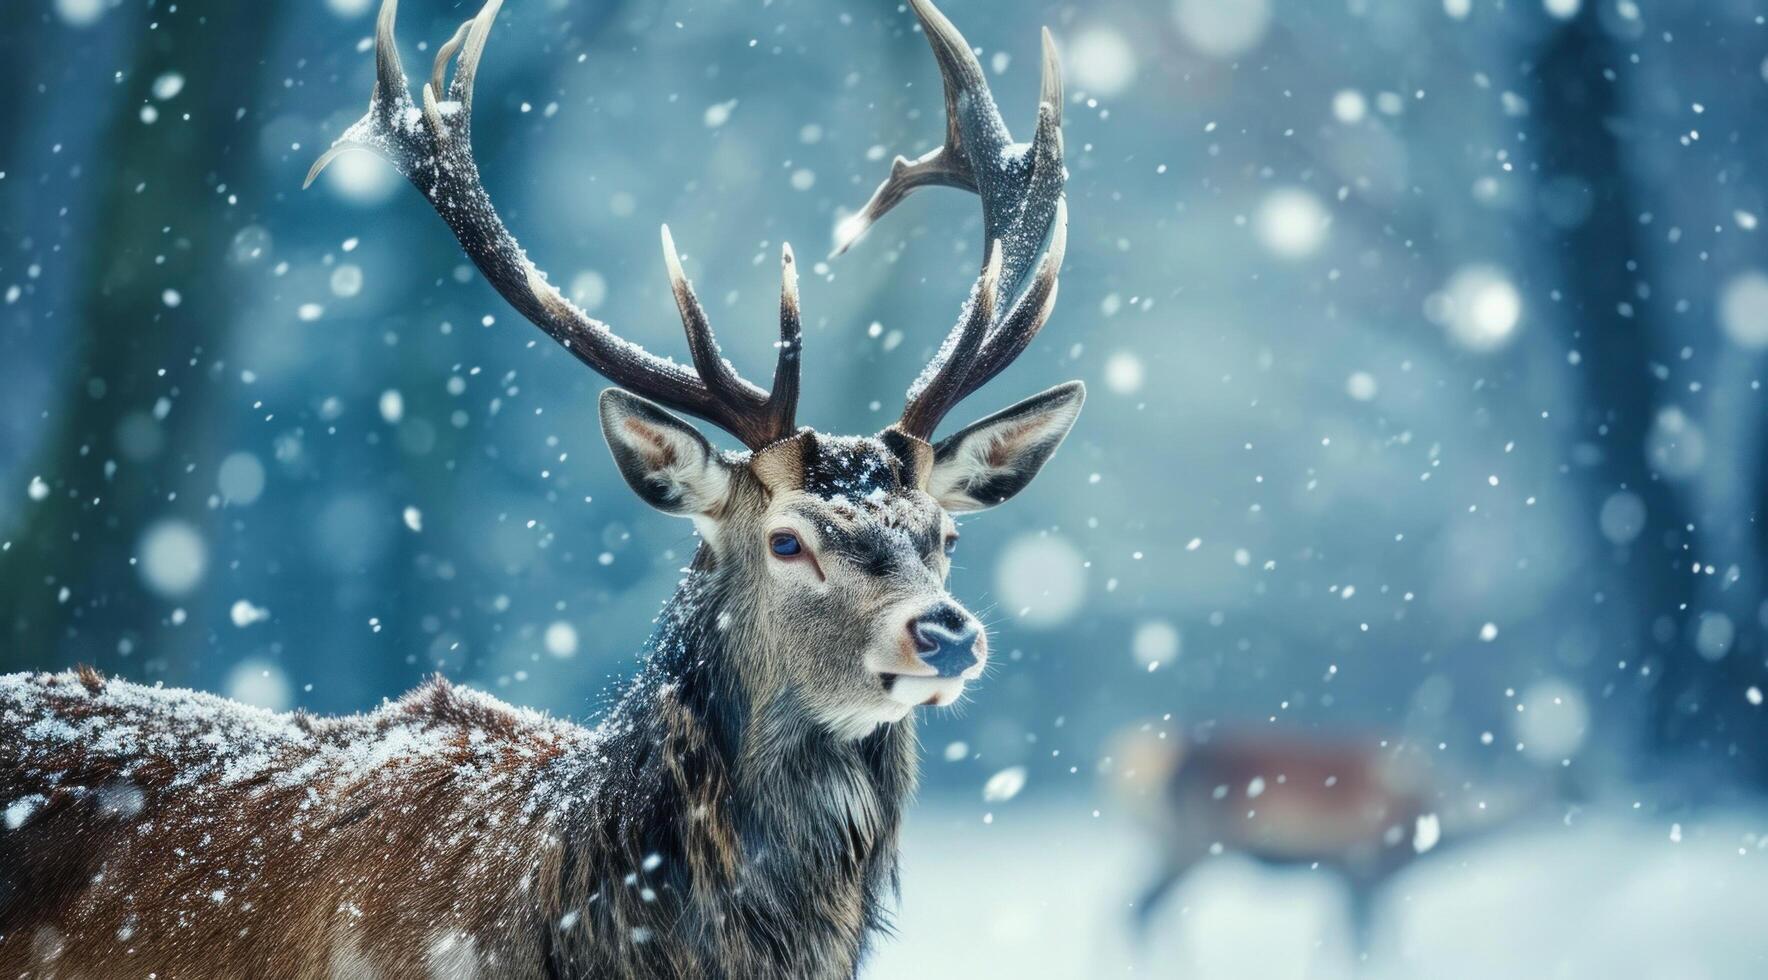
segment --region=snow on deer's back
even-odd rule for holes
[[[0,837],[0,972],[14,976],[54,962],[74,976],[88,963],[162,963],[175,975],[247,975],[261,968],[262,949],[280,948],[323,974],[370,962],[362,936],[400,936],[399,949],[375,949],[372,962],[395,972],[428,972],[458,942],[476,944],[478,956],[518,945],[537,923],[513,920],[525,894],[558,894],[560,821],[586,786],[583,759],[593,759],[597,734],[436,680],[371,713],[334,718],[268,712],[211,695],[106,679],[86,671],[0,677],[0,798],[6,826]],[[248,945],[236,940],[253,932],[267,933]],[[77,931],[51,924],[79,920]]]

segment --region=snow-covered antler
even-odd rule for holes
[[[313,166],[306,179],[309,185],[332,159],[347,149],[368,149],[386,158],[423,193],[453,232],[466,254],[506,301],[584,363],[622,387],[718,425],[752,448],[760,448],[793,434],[799,387],[801,336],[795,263],[789,245],[783,248],[779,352],[772,389],[766,392],[742,378],[720,354],[707,318],[682,270],[666,225],[662,230],[664,255],[693,361],[692,369],[653,354],[623,338],[571,302],[532,263],[498,216],[482,183],[470,143],[471,109],[476,71],[502,0],[490,0],[438,50],[429,78],[422,87],[422,106],[412,101],[393,36],[397,0],[383,0],[376,28],[376,81],[367,114],[349,128]],[[456,61],[452,81],[446,78],[450,61]]]
[[[898,155],[889,174],[864,207],[841,225],[835,254],[845,251],[870,225],[914,191],[925,186],[951,186],[977,192],[984,208],[985,262],[958,323],[909,390],[899,429],[927,440],[947,412],[1011,363],[1045,324],[1053,308],[1066,241],[1065,174],[1061,131],[1062,83],[1054,43],[1047,28],[1042,31],[1042,78],[1036,131],[1030,144],[1014,143],[988,87],[981,66],[965,38],[930,0],[909,0],[929,42],[943,78],[947,119],[945,144],[914,161]],[[1011,302],[997,321],[1002,296]],[[1028,275],[1032,283],[1019,295]]]

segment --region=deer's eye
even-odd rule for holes
[[[776,531],[770,537],[769,547],[773,555],[782,558],[790,558],[798,556],[803,553],[803,547],[798,537],[790,531]]]

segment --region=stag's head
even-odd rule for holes
[[[806,429],[747,454],[721,454],[693,427],[654,404],[614,388],[603,394],[602,422],[620,470],[636,492],[654,507],[694,519],[703,540],[700,564],[724,600],[723,625],[735,634],[725,649],[747,660],[738,667],[752,698],[764,699],[788,689],[806,710],[837,733],[862,736],[878,724],[902,719],[917,705],[951,705],[986,666],[989,646],[981,622],[946,589],[958,532],[954,517],[1003,502],[1024,487],[1054,452],[1081,408],[1082,388],[1074,383],[1053,389],[931,444],[896,425],[873,437],[835,437]]]
[[[393,36],[394,0],[384,0],[377,32],[377,83],[369,111],[315,165],[308,181],[338,152],[355,146],[382,153],[427,196],[484,275],[512,305],[586,364],[619,384],[600,399],[603,429],[623,478],[649,505],[693,520],[703,540],[696,566],[722,598],[720,626],[734,635],[724,644],[750,697],[761,702],[785,694],[833,733],[853,738],[906,716],[918,705],[951,705],[986,666],[989,646],[981,622],[947,591],[958,515],[1001,504],[1024,488],[1053,454],[1077,418],[1085,392],[1078,381],[1054,387],[935,441],[935,431],[950,410],[1022,354],[1051,314],[1066,241],[1059,68],[1046,30],[1037,130],[1030,143],[1013,143],[969,44],[929,0],[910,0],[943,75],[948,123],[943,146],[913,161],[900,156],[868,203],[842,226],[838,254],[914,189],[940,185],[974,191],[982,200],[987,257],[954,328],[909,390],[901,419],[874,436],[831,436],[797,425],[801,340],[796,270],[790,247],[783,249],[778,356],[768,391],[743,379],[722,355],[665,227],[664,255],[693,367],[647,353],[576,307],[529,261],[490,205],[470,150],[471,103],[477,66],[501,0],[492,0],[439,49],[420,103],[409,95]],[[746,451],[720,453],[702,433],[668,408],[699,417],[735,436]]]

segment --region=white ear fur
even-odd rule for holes
[[[600,414],[605,436],[621,474],[642,500],[667,513],[698,518],[714,515],[722,509],[732,488],[729,471],[708,441],[691,425],[649,401],[618,389],[607,389],[600,398]]]
[[[944,508],[953,513],[980,510],[1000,504],[1022,490],[1052,456],[1075,422],[1085,398],[1084,384],[1077,381],[1059,385],[958,431],[935,446],[935,459],[927,490]]]

